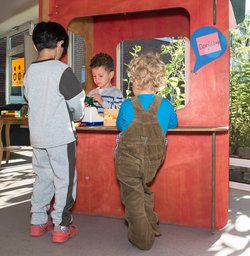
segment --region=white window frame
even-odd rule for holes
[[[69,37],[69,43],[67,51],[67,63],[72,69],[78,79],[80,83],[85,83],[86,81],[86,77],[84,82],[83,80],[82,82],[82,77],[80,73],[79,75],[79,71],[78,73],[79,69],[85,70],[83,71],[86,72],[86,68],[84,64],[81,64],[81,65],[80,69],[79,66],[76,66],[74,55],[75,57],[75,55],[74,51],[76,50],[75,47],[75,41],[76,35],[74,32],[68,31],[67,30]],[[86,49],[83,49],[83,54],[82,58],[86,58],[85,57],[86,52],[85,54]],[[84,38],[80,36],[79,36],[83,42],[84,42]]]
[[[30,21],[22,25],[14,27],[11,31],[10,31],[5,34],[1,35],[1,38],[6,37],[6,71],[5,92],[5,98],[6,104],[15,103],[26,103],[23,97],[23,93],[22,92],[22,96],[11,96],[10,93],[11,79],[10,74],[11,72],[10,67],[11,69],[10,57],[15,55],[18,54],[23,53],[24,55],[24,44],[19,45],[15,47],[11,48],[11,37],[17,34],[26,32],[31,35],[34,27],[34,24],[38,21]]]

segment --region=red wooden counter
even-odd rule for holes
[[[197,227],[210,228],[214,233],[214,229],[222,228],[227,222],[228,216],[228,176],[220,176],[221,161],[226,162],[223,158],[223,152],[221,152],[220,142],[224,134],[228,132],[228,127],[179,127],[175,129],[169,129],[167,136],[169,142],[168,145],[165,162],[159,171],[151,187],[152,190],[155,194],[155,209],[159,216],[161,222]],[[120,198],[120,194],[119,185],[116,179],[114,164],[114,151],[118,132],[115,127],[78,127],[77,158],[78,183],[77,198],[74,208],[74,212],[96,215],[118,217],[123,217],[124,211]]]

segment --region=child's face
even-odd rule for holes
[[[114,75],[114,71],[109,72],[102,66],[100,67],[98,67],[92,68],[92,74],[94,82],[98,87],[103,88],[109,87],[111,85],[111,81]]]

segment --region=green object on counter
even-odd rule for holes
[[[85,98],[85,102],[89,104],[88,105],[95,107],[97,106],[93,103],[93,98],[91,97],[86,96]]]

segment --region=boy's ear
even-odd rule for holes
[[[114,71],[111,71],[109,74],[110,79],[112,79],[114,76]]]
[[[63,47],[62,46],[64,42],[64,40],[59,41],[57,43],[57,47],[59,46]]]
[[[38,52],[37,47],[36,48],[35,44],[33,44],[34,49]]]
[[[136,86],[136,88],[139,84],[137,80],[134,80],[133,82],[133,86]]]

